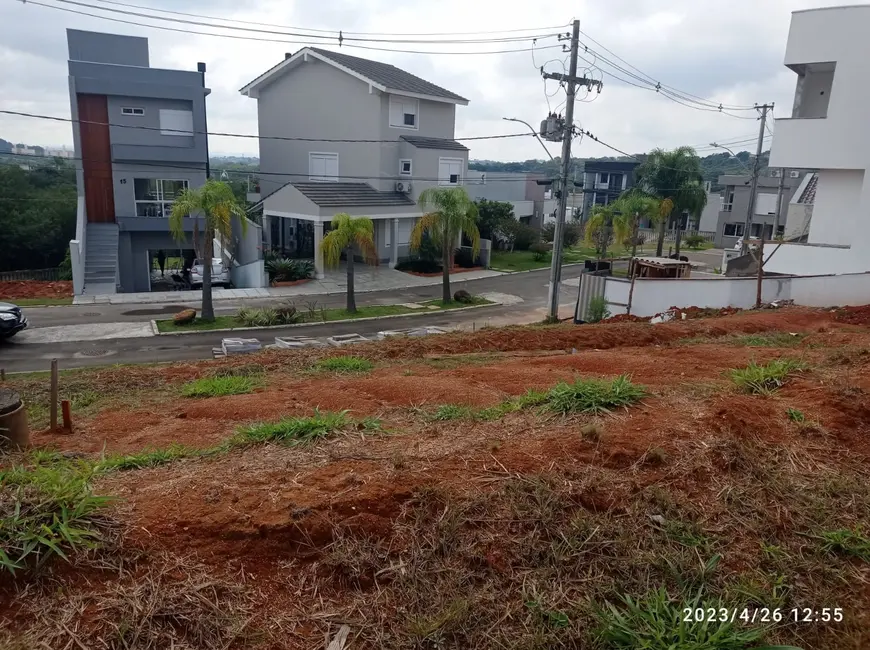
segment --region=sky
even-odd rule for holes
[[[0,105],[1,109],[69,117],[66,27],[149,37],[151,67],[195,70],[198,61],[207,63],[209,131],[257,134],[256,100],[239,95],[238,89],[294,51],[315,41],[285,35],[246,34],[288,42],[263,42],[161,31],[145,24],[239,35],[244,33],[108,13],[105,9],[143,12],[122,3],[220,17],[239,27],[238,20],[311,29],[402,34],[503,31],[496,36],[530,35],[504,31],[543,27],[542,36],[569,31],[571,19],[580,19],[581,42],[624,68],[629,68],[601,46],[663,85],[733,107],[775,102],[775,118],[790,115],[796,75],[782,65],[791,11],[818,6],[825,0],[732,0],[725,4],[708,0],[578,0],[548,6],[515,0],[365,0],[114,0],[76,0],[80,5],[53,0],[30,1],[0,0],[0,23],[5,27],[0,49]],[[536,40],[492,44],[377,44],[387,48],[438,51],[435,55],[342,48],[345,53],[388,62],[470,99],[468,106],[457,106],[456,137],[523,132],[525,127],[501,119],[510,116],[538,125],[551,109],[564,112],[565,92],[555,81],[544,82],[538,68],[562,73],[566,58],[554,37],[545,36]],[[610,75],[626,76],[583,48],[579,71],[604,81],[601,94],[581,92],[575,105],[575,121],[603,141],[629,153],[643,153],[655,147],[697,146],[700,155],[712,153],[709,143],[758,137],[759,121],[681,106],[652,90],[632,87]],[[52,147],[73,143],[70,124],[0,114],[0,138]],[[470,142],[470,158],[508,161],[544,157],[540,144],[532,137]],[[257,140],[210,136],[211,154],[257,155]],[[619,155],[588,137],[574,143],[574,157]],[[68,13],[57,7],[131,21],[134,25]],[[471,52],[531,48],[535,51],[494,54],[467,54]],[[387,36],[394,39],[447,38],[430,36]],[[337,44],[317,39],[316,45],[337,50]],[[208,20],[164,13],[175,20]],[[548,142],[550,153],[559,155],[560,144]],[[732,113],[754,119],[753,110]],[[741,144],[734,149],[755,149],[753,144]],[[277,31],[275,27],[247,27]]]

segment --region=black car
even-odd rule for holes
[[[0,302],[0,340],[11,337],[27,327],[28,323],[20,308],[13,304],[9,303]]]

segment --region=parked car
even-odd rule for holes
[[[0,339],[5,339],[13,336],[27,327],[28,322],[18,306],[10,303],[0,302]]]
[[[225,268],[223,261],[220,259],[213,259],[212,262],[211,286],[220,286],[229,287],[230,283],[230,276],[229,269]],[[200,287],[203,283],[203,276],[204,264],[203,260],[196,259],[191,269],[190,280],[191,285],[195,287]]]

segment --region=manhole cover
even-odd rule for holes
[[[112,354],[112,351],[103,349],[96,348],[94,349],[86,350],[82,350],[79,354],[86,357],[95,357],[106,356]]]
[[[102,315],[100,312],[85,312],[82,316],[89,317],[98,317]]]

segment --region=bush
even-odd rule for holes
[[[529,250],[532,245],[540,240],[540,235],[538,231],[530,226],[517,222],[511,226],[511,234],[513,241],[513,248],[516,250]]]
[[[311,278],[314,273],[314,265],[312,261],[277,257],[278,258],[267,259],[265,265],[271,282],[280,281],[294,281]]]
[[[468,291],[464,290],[459,290],[455,292],[453,297],[454,301],[462,303],[472,303],[473,299],[472,295]]]
[[[606,298],[603,296],[595,296],[590,300],[587,312],[587,322],[592,323],[597,323],[607,318],[609,318],[611,314],[608,308]]]
[[[695,249],[699,249],[707,242],[706,238],[701,235],[697,234],[693,234],[685,237],[683,241],[688,248]]]
[[[566,223],[563,229],[562,237],[563,247],[569,247],[573,246],[582,239],[584,233],[580,223],[576,221],[572,221]],[[554,243],[555,235],[555,222],[549,222],[541,228],[541,239],[546,242]]]
[[[259,309],[241,308],[236,312],[235,319],[247,327],[262,327],[283,324],[287,324],[297,322],[301,317],[297,312],[295,307],[289,306],[275,308],[265,308]]]
[[[292,305],[286,305],[275,308],[275,311],[277,318],[279,324],[292,324],[298,322],[301,316],[297,311],[296,307]]]
[[[532,245],[530,248],[533,254],[533,259],[536,261],[542,261],[546,260],[551,250],[552,244],[540,241]]]
[[[68,281],[72,280],[71,255],[69,247],[67,247],[64,258],[58,267],[59,272],[58,279],[64,281]]]
[[[461,268],[473,268],[480,265],[479,256],[477,257],[473,256],[471,248],[464,247],[456,250],[454,257],[454,263]]]
[[[438,273],[442,271],[442,266],[438,261],[419,258],[411,258],[413,259],[404,260],[396,264],[395,269],[402,271],[407,271],[419,273]]]
[[[643,246],[646,241],[645,235],[640,234],[634,237],[627,237],[622,241],[623,246],[627,252],[631,250],[634,246],[640,247]]]

